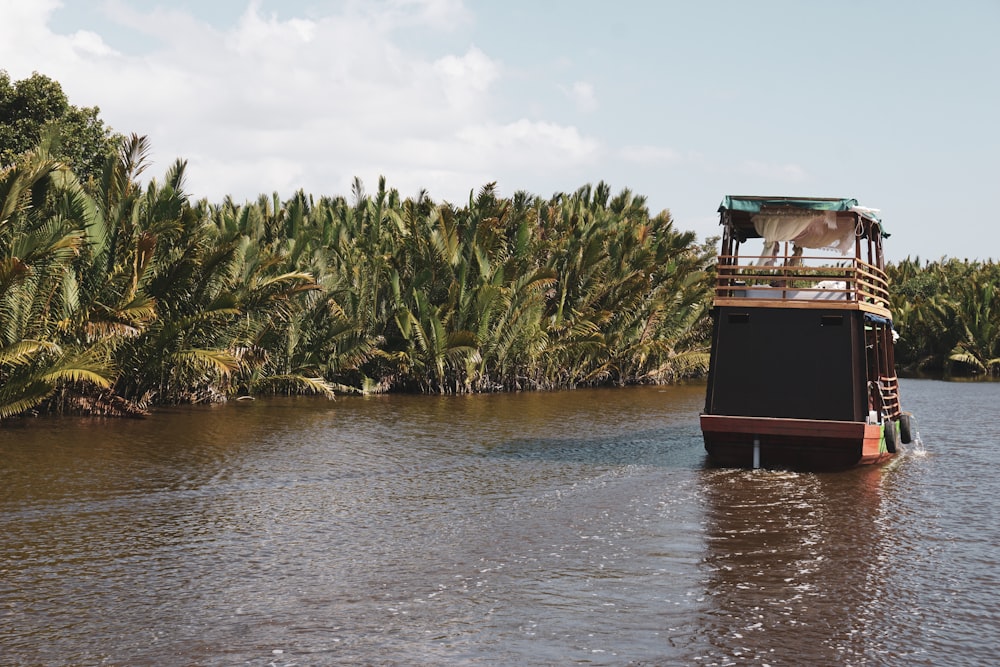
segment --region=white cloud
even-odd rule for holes
[[[440,77],[447,100],[458,109],[474,108],[477,101],[481,100],[499,74],[499,66],[478,49],[474,47],[462,56],[448,55],[436,61],[433,68]]]
[[[111,35],[120,35],[124,32],[134,38],[145,38],[147,51],[153,52],[158,47],[175,48],[174,56],[186,60],[185,56],[193,55],[218,41],[220,37],[218,32],[181,9],[174,8],[168,2],[143,12],[127,0],[102,0],[100,11],[106,31]]]
[[[214,27],[181,10],[157,8],[144,12],[120,0],[105,4],[107,21],[98,33],[55,34],[47,27],[58,2],[0,0],[0,61],[15,81],[37,70],[59,81],[74,105],[99,105],[105,121],[117,131],[149,135],[155,163],[147,175],[159,175],[177,156],[188,160],[187,183],[191,195],[217,200],[228,194],[241,201],[273,190],[284,196],[301,187],[314,194],[346,194],[356,174],[372,184],[381,173],[405,195],[427,187],[435,198],[462,200],[485,182],[516,174],[515,188],[531,188],[538,182],[532,177],[593,163],[601,147],[574,127],[549,120],[515,120],[497,116],[496,85],[504,76],[503,64],[473,45],[449,52],[428,53],[402,46],[394,36],[401,31],[453,30],[471,19],[458,0],[390,0],[381,3],[349,2],[340,13],[287,19],[263,14],[255,2],[229,27]],[[145,37],[140,54],[111,49],[114,28]]]
[[[293,58],[296,53],[315,39],[317,31],[317,24],[310,20],[294,19],[282,22],[272,15],[268,18],[260,16],[256,4],[251,4],[241,17],[235,29],[226,39],[227,46],[234,52],[242,57],[251,56],[283,57],[287,60]],[[272,48],[280,44],[280,49]]]
[[[587,82],[579,81],[568,87],[564,86],[559,86],[559,88],[576,106],[579,111],[584,112],[590,112],[595,111],[598,107],[598,103],[595,91],[593,85]]]
[[[536,168],[564,167],[568,165],[591,162],[598,156],[600,146],[596,140],[584,136],[574,127],[567,127],[552,123],[522,119],[506,125],[486,124],[464,128],[457,134],[463,143],[476,151],[476,161],[484,160],[488,163],[504,165],[522,164]]]
[[[15,0],[0,0],[0,66],[16,79],[28,76],[34,71],[43,72],[61,65],[71,66],[81,58],[80,50],[85,54],[103,50],[99,40],[78,33],[56,39],[47,27],[51,14],[63,4],[57,0],[38,0],[34,2],[19,2]]]
[[[71,35],[69,42],[73,50],[81,54],[92,54],[98,56],[116,56],[120,55],[116,50],[107,45],[99,35],[93,32],[80,30]]]

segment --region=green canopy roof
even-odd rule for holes
[[[717,211],[741,212],[750,215],[761,213],[762,208],[795,208],[804,210],[823,211],[853,211],[863,217],[878,223],[881,234],[886,237],[890,236],[885,230],[876,210],[860,206],[857,200],[852,198],[819,198],[795,197],[740,196],[725,196]]]
[[[726,210],[760,214],[762,207],[789,207],[809,210],[832,211],[847,211],[859,205],[856,199],[820,198],[774,197],[726,196],[719,208],[720,212]]]

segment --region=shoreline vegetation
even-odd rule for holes
[[[45,106],[17,96],[62,95],[58,84],[38,74],[15,85],[0,70],[0,423],[38,412],[140,417],[155,405],[225,401],[253,395],[396,392],[455,393],[559,389],[585,386],[668,383],[706,373],[716,241],[676,230],[668,211],[651,215],[644,198],[626,189],[614,195],[604,182],[544,198],[524,192],[501,198],[491,182],[460,204],[433,201],[426,192],[404,199],[382,179],[370,195],[357,179],[349,196],[314,197],[300,191],[283,201],[276,194],[245,203],[192,201],[184,190],[185,162],[178,159],[161,178],[141,183],[150,147],[145,137],[115,135],[99,121],[97,108],[78,110],[62,98],[63,116],[36,118],[34,127],[18,115]],[[1000,268],[996,263],[948,260],[921,263],[919,258],[888,266],[900,338],[896,357],[904,370],[950,374],[1000,375]]]
[[[283,202],[276,195],[243,204],[191,202],[184,193],[184,162],[177,161],[162,179],[139,185],[149,147],[145,139],[132,135],[106,163],[100,180],[84,185],[43,144],[0,174],[0,223],[1,417],[35,410],[136,416],[155,404],[214,402],[253,394],[416,391],[446,393],[567,388],[588,385],[670,381],[704,371],[711,247],[696,244],[694,234],[675,231],[668,213],[650,216],[642,199],[625,190],[614,197],[604,183],[545,200],[523,193],[501,199],[489,183],[462,206],[435,202],[424,194],[404,200],[382,180],[371,196],[355,181],[352,196],[314,198],[300,192]]]

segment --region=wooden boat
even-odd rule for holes
[[[894,334],[883,251],[885,232],[877,211],[859,206],[855,199],[727,196],[719,209],[723,232],[717,269],[710,365],[705,409],[700,418],[706,450],[712,462],[721,466],[808,469],[829,469],[884,462],[912,437],[911,415],[900,410],[899,387],[894,368]],[[752,255],[742,251],[754,241],[759,249],[762,238],[764,246]]]

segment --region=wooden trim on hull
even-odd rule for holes
[[[807,309],[818,310],[846,310],[867,312],[887,318],[892,319],[891,312],[884,306],[862,302],[850,301],[801,301],[774,299],[767,299],[740,297],[716,297],[713,302],[714,307],[759,308]]]
[[[755,439],[759,446],[758,462],[760,466],[769,468],[824,469],[840,469],[862,464],[880,463],[891,457],[885,447],[881,425],[862,422],[714,415],[702,414],[701,424],[706,450],[715,464],[728,467],[754,467]]]

